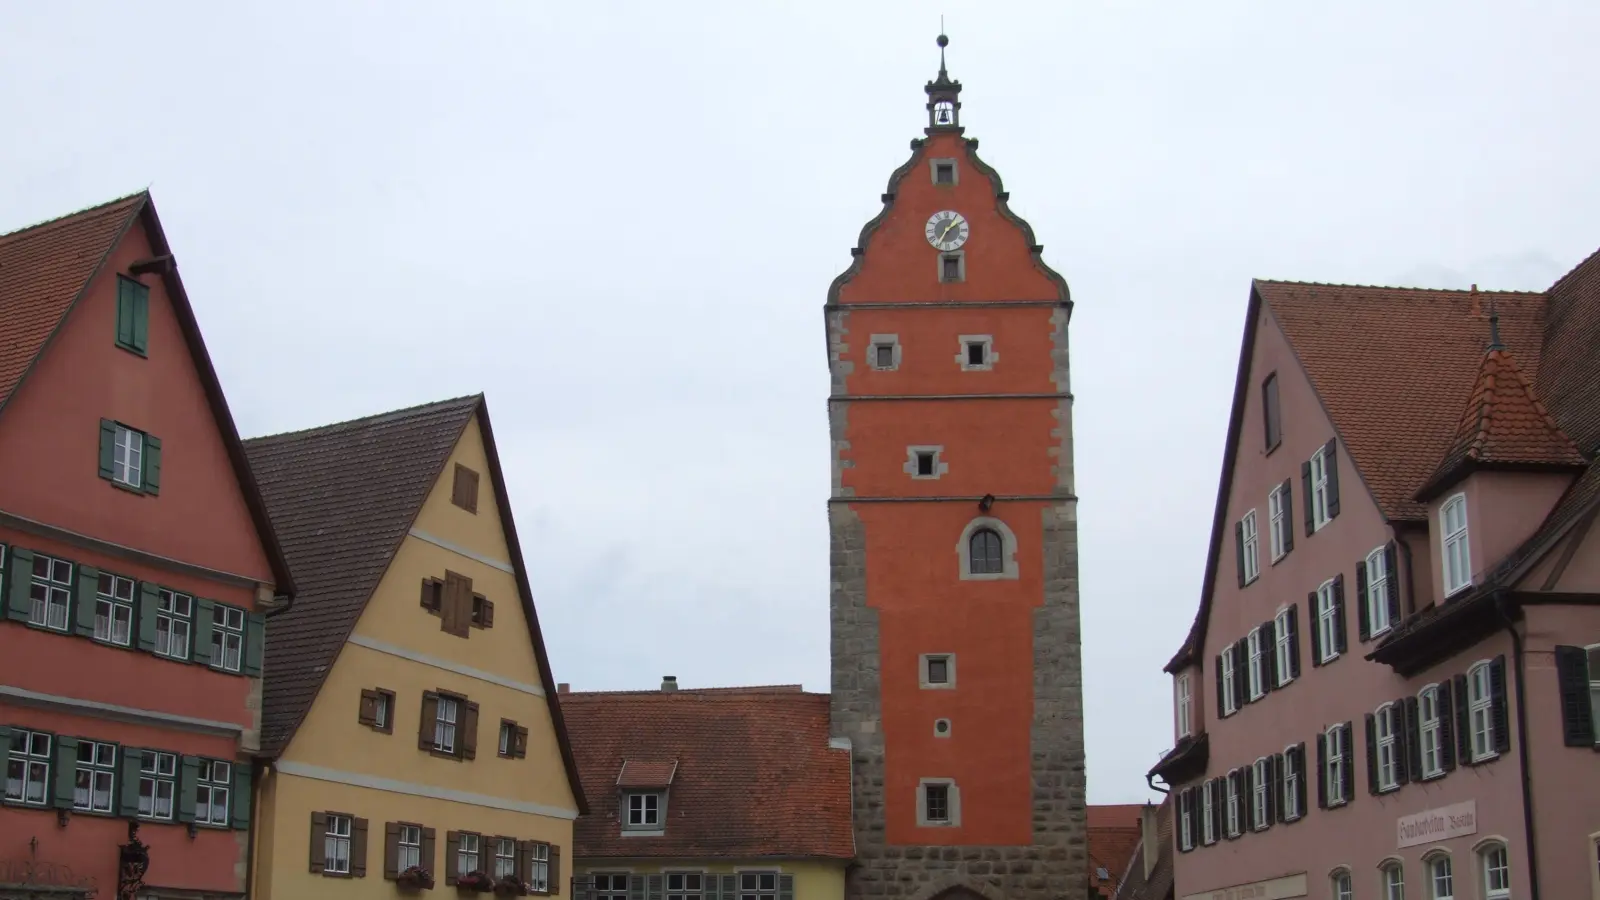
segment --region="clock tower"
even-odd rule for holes
[[[960,83],[947,77],[942,34],[938,77],[926,85],[928,124],[907,161],[891,175],[881,212],[863,227],[849,268],[832,282],[825,307],[830,368],[832,730],[852,748],[856,862],[847,878],[847,898],[891,897],[906,900],[979,895],[994,900],[1082,900],[1088,889],[1075,495],[1068,340],[1071,305],[1066,281],[1043,262],[1031,227],[1011,211],[999,175],[981,159],[961,123]]]

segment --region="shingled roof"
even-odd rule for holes
[[[1129,860],[1140,843],[1143,804],[1127,804],[1123,805],[1091,805],[1087,807],[1087,837],[1091,887],[1102,888],[1109,894],[1119,882],[1127,868]],[[1101,878],[1099,873],[1104,868],[1107,877]]]
[[[474,413],[482,430],[489,472],[549,708],[576,801],[584,809],[583,794],[536,613],[484,398],[480,393],[307,430],[252,439],[244,443],[301,590],[292,607],[270,620],[266,650],[261,743],[264,756],[280,754],[297,730]]]
[[[735,689],[573,693],[562,695],[586,792],[591,801],[590,813],[576,820],[574,839],[576,857],[714,859],[807,858],[853,858],[850,752],[829,746],[829,697],[792,688]],[[676,762],[666,805],[666,825],[663,836],[621,836],[619,777],[642,762],[654,768],[667,761]]]
[[[129,230],[142,223],[153,254],[149,271],[159,272],[216,425],[272,571],[277,593],[290,596],[296,588],[238,435],[237,429],[149,193],[140,192],[0,236],[0,415],[23,386],[27,377]]]
[[[1173,823],[1173,800],[1170,794],[1156,810],[1156,838],[1157,856],[1151,871],[1146,876],[1143,842],[1135,847],[1114,896],[1116,900],[1170,900],[1174,897]]]

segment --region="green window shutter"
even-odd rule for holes
[[[702,900],[719,900],[720,896],[718,889],[719,878],[715,875],[709,873],[702,876]]]
[[[663,900],[664,892],[664,876],[659,874],[647,875],[647,900]]]
[[[8,585],[6,593],[5,617],[16,621],[28,621],[31,609],[31,575],[34,559],[33,551],[11,546],[8,562]]]
[[[245,644],[242,674],[249,676],[260,676],[262,672],[266,624],[264,613],[248,613],[244,638]],[[393,709],[389,714],[393,716]]]
[[[0,759],[9,759],[9,755],[11,743],[12,729],[8,726],[0,726]]]
[[[196,599],[192,633],[193,661],[207,666],[212,663],[212,643],[213,621],[215,602],[208,599]]]
[[[133,293],[130,279],[119,277],[118,284],[116,333],[116,340],[118,344],[131,347],[133,343]]]
[[[74,602],[76,604],[75,633],[92,637],[95,632],[99,570],[93,567],[80,564],[77,568]]]
[[[646,877],[643,875],[629,875],[629,900],[647,900],[646,893]]]
[[[783,873],[779,875],[779,883],[778,900],[794,900],[794,874]]]
[[[118,280],[117,329],[117,343],[142,355],[147,351],[148,321],[149,287],[138,281],[121,275]]]
[[[117,808],[119,816],[130,818],[137,816],[139,807],[140,780],[143,751],[137,748],[124,747],[118,773],[118,801]]]
[[[158,586],[151,582],[141,582],[137,614],[138,618],[137,641],[139,649],[153,652],[156,642],[158,605],[159,601]]]
[[[231,796],[231,824],[233,828],[243,830],[248,829],[250,825],[252,794],[252,775],[249,763],[235,762],[234,768],[233,790]]]
[[[147,352],[148,328],[149,288],[141,284],[138,284],[133,296],[132,346],[142,355]]]
[[[159,495],[160,490],[162,447],[160,439],[151,434],[144,437],[144,446],[141,458],[142,464],[142,474],[141,481],[142,489],[146,494]]]
[[[54,762],[55,766],[52,805],[59,809],[72,809],[74,801],[78,747],[79,742],[77,738],[60,736],[56,738]]]
[[[719,876],[706,876],[709,877],[720,877],[721,883],[721,893],[724,900],[732,900],[737,896],[738,888],[738,876],[735,874],[726,874]]]
[[[99,476],[108,480],[114,477],[116,425],[114,421],[102,418],[100,422],[99,469]]]
[[[181,760],[177,790],[177,822],[193,822],[195,818],[197,793],[199,758],[192,756],[183,756]]]

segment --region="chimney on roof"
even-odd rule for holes
[[[669,692],[678,690],[678,688],[676,676],[670,675],[664,675],[661,685],[660,690],[664,692]]]
[[[1146,801],[1141,811],[1141,836],[1143,872],[1146,880],[1150,877],[1160,852],[1160,840],[1158,834],[1158,808]]]
[[[1473,283],[1470,289],[1470,297],[1469,318],[1482,318],[1484,314],[1482,308],[1481,299],[1478,294],[1477,284]]]
[[[558,694],[566,694],[570,693],[570,683],[558,683],[557,688]]]

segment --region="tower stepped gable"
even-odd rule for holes
[[[1066,281],[1043,262],[1032,229],[1009,209],[999,176],[979,159],[960,122],[960,83],[948,79],[941,54],[940,76],[927,84],[928,128],[889,183],[882,211],[863,228],[851,265],[830,285],[825,312],[832,383],[829,414],[832,443],[831,555],[832,733],[852,744],[856,867],[848,877],[847,896],[926,900],[949,891],[972,891],[985,898],[1085,898],[1088,884],[1075,499],[1068,338],[1071,302]]]

